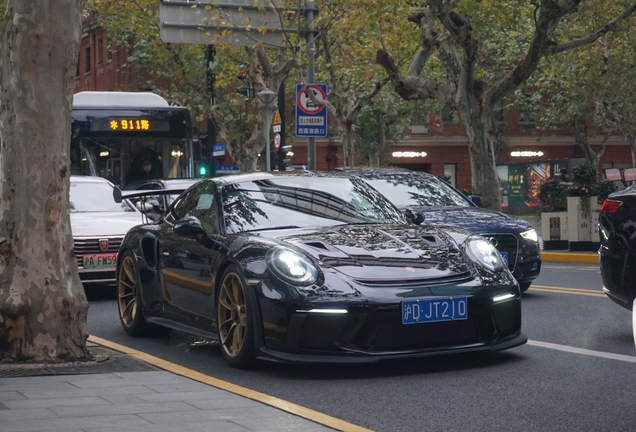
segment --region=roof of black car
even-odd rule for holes
[[[405,174],[414,175],[431,176],[431,174],[419,171],[415,171],[403,168],[395,167],[353,167],[349,168],[337,168],[336,170],[343,173],[354,176],[372,176],[395,175],[403,175]]]

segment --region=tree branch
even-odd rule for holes
[[[568,42],[548,47],[546,54],[554,55],[569,50],[574,49],[593,42],[613,29],[618,24],[626,19],[636,11],[636,1],[620,15],[614,19],[608,22],[598,30],[585,37]]]
[[[393,59],[385,50],[381,49],[376,54],[376,63],[382,66],[387,72],[389,80],[393,83],[398,94],[405,100],[432,99],[437,99],[438,85],[430,80],[422,79],[418,77],[408,76],[402,76]]]

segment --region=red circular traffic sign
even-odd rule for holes
[[[304,88],[301,88],[297,95],[297,105],[300,109],[302,111],[307,114],[313,115],[317,114],[322,111],[325,107],[324,106],[316,105],[307,94]],[[310,84],[309,89],[313,91],[316,99],[323,101],[327,100],[327,96],[322,88],[316,85]]]
[[[279,133],[276,133],[274,136],[274,146],[276,150],[279,150],[281,142],[281,137]]]

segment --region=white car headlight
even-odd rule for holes
[[[300,285],[309,285],[315,282],[318,276],[318,270],[310,260],[303,256],[291,250],[282,248],[275,248],[269,255],[268,263],[271,270],[280,278],[289,283]]]
[[[537,233],[534,229],[530,229],[530,230],[520,233],[521,236],[527,240],[538,241],[538,237]]]
[[[493,271],[498,271],[503,269],[504,265],[499,251],[489,242],[480,236],[472,236],[467,239],[466,250],[471,258],[482,265]]]

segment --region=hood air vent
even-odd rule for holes
[[[423,235],[422,238],[424,240],[429,244],[433,246],[439,246],[441,243],[440,239],[437,237],[433,235]]]
[[[323,250],[328,251],[329,249],[324,243],[318,242],[304,242],[303,244],[307,246],[311,247],[315,249]]]

